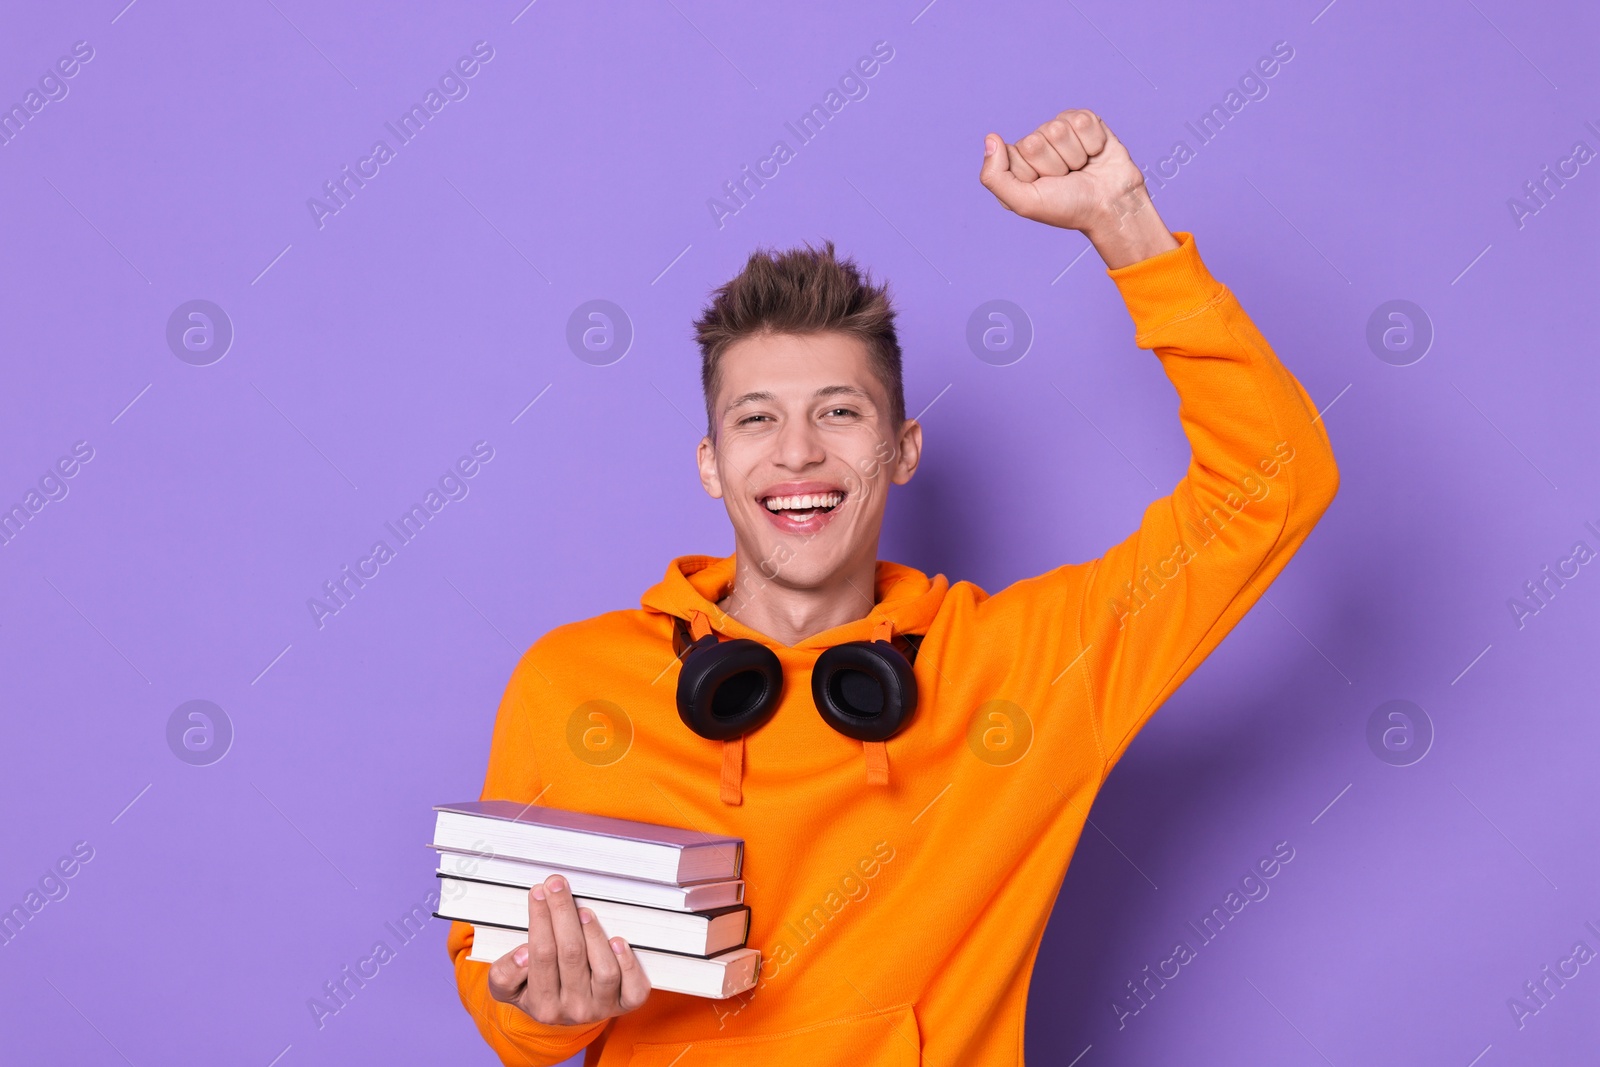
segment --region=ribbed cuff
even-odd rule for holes
[[[1209,272],[1201,260],[1191,232],[1172,231],[1180,246],[1126,266],[1107,270],[1108,276],[1115,282],[1133,320],[1137,337],[1142,337],[1168,323],[1193,313],[1219,297],[1226,289]]]
[[[605,1027],[606,1022],[566,1025],[541,1023],[513,1005],[492,999],[488,1000],[489,1010],[497,1014],[496,1023],[511,1036],[536,1039],[548,1046],[576,1046],[573,1052],[580,1051]]]

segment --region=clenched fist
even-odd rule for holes
[[[1123,145],[1099,116],[1088,110],[1070,108],[1011,145],[994,133],[987,134],[980,181],[1006,208],[1023,217],[1058,227],[1082,231],[1091,241],[1111,268],[1119,267],[1177,247],[1177,242],[1154,210],[1142,174]]]

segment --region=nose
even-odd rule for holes
[[[822,463],[827,456],[817,429],[808,419],[796,420],[787,420],[780,428],[777,439],[775,461],[777,465],[793,471],[800,471]]]

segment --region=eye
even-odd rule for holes
[[[753,414],[739,419],[737,425],[745,425],[764,420],[770,420],[769,416],[761,414]]]
[[[851,417],[859,415],[854,409],[847,407],[837,407],[824,412],[829,416],[838,416]]]

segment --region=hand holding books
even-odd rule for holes
[[[576,905],[564,876],[553,875],[528,891],[528,941],[493,962],[487,981],[494,999],[515,1005],[540,1023],[567,1025],[597,1022],[634,1010],[646,1001],[652,987],[631,947],[621,937],[608,939],[593,910]]]
[[[438,805],[433,846],[440,854],[441,904],[435,916],[473,924],[470,960],[492,964],[489,985],[495,999],[516,1004],[540,1022],[557,1015],[594,1022],[636,1009],[652,989],[723,1000],[754,986],[761,953],[747,946],[751,911],[744,903],[743,840],[672,827],[500,800]]]

